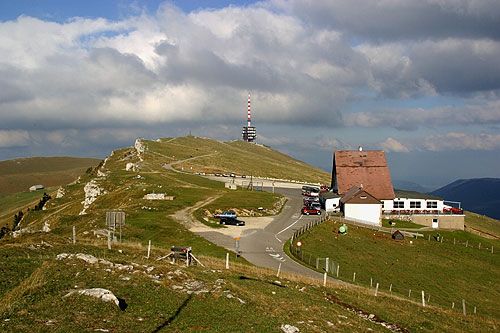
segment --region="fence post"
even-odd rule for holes
[[[474,306],[474,314],[476,314],[476,306]]]
[[[454,309],[455,305],[454,301],[453,303],[452,301],[452,309]]]
[[[370,281],[370,288],[374,287],[373,286],[373,280],[371,276]]]
[[[108,228],[108,234],[107,245],[109,250],[111,250],[111,232]]]
[[[278,268],[276,276],[279,278],[281,267],[281,263],[280,261]]]
[[[411,298],[411,289],[409,289],[408,297]]]
[[[339,275],[340,263],[339,265],[338,263],[337,268],[336,276],[338,279]]]
[[[320,257],[316,258],[316,269],[319,269],[319,262],[320,258],[318,258]]]
[[[491,252],[493,255],[493,244],[491,248]]]
[[[229,253],[226,253],[226,259],[225,268],[228,269],[229,269]]]
[[[329,268],[329,260],[328,256],[325,260],[325,270],[328,274]]]
[[[326,286],[327,277],[327,273],[325,271],[323,278],[323,286]]]
[[[462,299],[463,313],[464,316],[466,316],[466,306],[465,301],[466,300]]]
[[[378,293],[379,283],[377,282],[375,290],[375,295],[376,297]]]
[[[73,235],[73,244],[76,244],[76,227],[74,226],[72,227]]]
[[[355,282],[356,276],[356,272],[354,272],[353,275],[353,284]]]
[[[392,282],[390,285],[389,291],[392,293]]]
[[[423,290],[422,291],[421,293],[422,297],[422,306],[425,307],[425,294]]]
[[[149,240],[148,244],[147,259],[151,258],[150,257],[151,245],[151,240]]]

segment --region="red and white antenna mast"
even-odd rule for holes
[[[255,127],[251,125],[251,98],[250,93],[248,93],[247,108],[247,126],[244,126],[242,130],[242,139],[245,141],[250,142],[254,142],[256,138],[256,129]]]
[[[250,127],[251,127],[251,97],[249,92],[248,96],[247,109],[247,126]]]

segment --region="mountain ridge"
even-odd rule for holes
[[[444,198],[450,201],[459,201],[464,209],[471,211],[497,219],[500,219],[500,178],[474,178],[472,179],[459,179],[430,193]]]

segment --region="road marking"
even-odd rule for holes
[[[281,241],[277,236],[283,232],[287,230],[294,225],[299,221],[300,221],[303,216],[302,214],[297,220],[282,230],[275,234],[275,238],[281,243],[282,243],[282,239]]]
[[[275,259],[280,261],[283,262],[287,260],[280,254],[276,253],[273,254],[269,253],[269,255]]]

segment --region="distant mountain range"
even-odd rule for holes
[[[412,191],[421,193],[425,193],[430,191],[431,189],[414,182],[403,180],[399,180],[395,179],[394,181],[393,179],[393,184],[394,188],[399,190],[406,191]]]
[[[476,179],[461,179],[453,182],[430,193],[430,194],[438,196],[451,201],[460,201],[465,210],[471,211],[497,219],[500,219],[500,178],[478,178]]]

